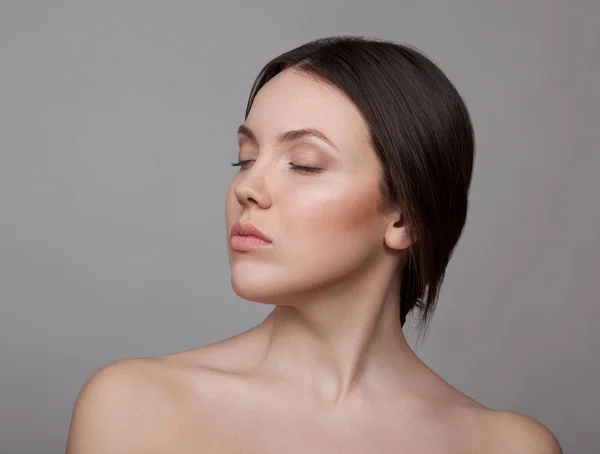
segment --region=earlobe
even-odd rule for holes
[[[397,227],[392,229],[386,233],[385,241],[387,246],[393,249],[398,251],[407,249],[411,246],[413,242],[411,239],[405,226]]]
[[[408,224],[400,213],[399,217],[396,216],[395,220],[391,221],[386,231],[385,238],[385,242],[388,247],[395,250],[403,250],[408,248],[412,245],[413,241],[411,237]]]

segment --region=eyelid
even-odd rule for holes
[[[325,171],[325,168],[319,166],[307,165],[303,165],[292,163],[294,162],[289,162],[290,169],[301,172],[312,173],[319,173]],[[252,159],[249,159],[247,160],[239,160],[230,164],[233,166],[239,166],[241,170],[245,164],[256,160]]]
[[[308,166],[324,166],[328,159],[328,156],[326,152],[311,149],[307,150],[303,150],[296,153],[292,153],[292,160],[299,160],[308,161]]]
[[[291,152],[289,158],[291,160],[305,159],[309,158],[309,161],[316,161],[317,163],[324,162],[325,158],[322,156],[322,152],[320,153],[314,150],[302,150],[298,152],[294,153],[294,149],[297,149],[297,145],[290,150]],[[246,154],[253,159],[257,159],[256,153],[249,150]],[[239,147],[238,152],[239,157],[244,151],[242,147]]]
[[[303,140],[283,149],[280,153],[285,153],[286,159],[288,163],[300,167],[319,168],[323,169],[330,166],[331,162],[331,157],[330,152],[326,150],[321,146],[310,140]],[[241,143],[238,149],[238,158],[242,159],[242,153],[246,157],[245,161],[252,160],[257,160],[261,153],[250,143],[246,141]]]

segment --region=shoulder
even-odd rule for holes
[[[563,452],[555,435],[543,424],[535,419],[517,412],[497,410],[488,410],[484,418],[485,430],[488,440],[489,447],[495,452],[506,454],[562,454]]]
[[[478,402],[449,385],[452,398],[451,411],[446,414],[450,416],[448,425],[460,440],[464,441],[469,445],[463,450],[470,452],[482,452],[494,454],[564,454],[556,437],[549,429],[536,419],[514,411],[500,410],[490,408]]]
[[[156,434],[158,428],[168,421],[171,397],[162,359],[154,358],[129,358],[115,361],[100,368],[86,381],[78,395],[74,406],[67,444],[67,454],[75,454],[84,453],[89,454],[110,452],[114,454],[140,452],[146,452],[144,444],[148,444],[148,434]]]

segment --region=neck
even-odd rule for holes
[[[387,382],[397,384],[398,374],[406,373],[407,366],[420,361],[406,342],[399,320],[399,294],[398,281],[390,274],[375,270],[368,275],[351,279],[351,283],[345,282],[305,295],[287,299],[285,305],[277,304],[275,308],[258,327],[264,332],[266,341],[264,347],[261,368],[277,375],[285,377],[317,395],[319,399],[338,405],[352,394],[362,391],[379,389]]]

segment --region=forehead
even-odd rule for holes
[[[368,143],[368,128],[360,112],[347,96],[338,89],[324,82],[316,80],[310,76],[289,69],[280,73],[264,85],[257,94],[245,123],[256,133],[259,142],[265,143],[273,140],[279,133],[289,130],[311,127],[320,130],[340,149],[358,145],[363,146]]]

